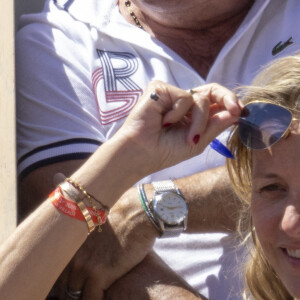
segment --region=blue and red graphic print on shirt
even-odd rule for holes
[[[92,82],[95,95],[98,105],[101,123],[103,125],[107,125],[126,117],[134,106],[141,95],[142,95],[143,91],[130,77],[138,70],[138,62],[136,58],[133,54],[126,52],[115,52],[105,51],[97,49],[97,53],[101,63],[101,67],[95,70],[92,75]]]

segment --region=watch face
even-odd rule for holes
[[[175,225],[183,221],[187,213],[187,205],[183,198],[179,195],[173,192],[165,192],[156,197],[156,201],[154,201],[153,205],[154,211],[162,221],[166,222],[166,223],[171,225]]]

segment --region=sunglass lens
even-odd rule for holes
[[[254,102],[246,105],[242,112],[241,116],[239,120],[239,135],[241,140],[244,145],[252,149],[263,149],[267,148],[271,146],[279,140],[284,134],[289,127],[292,120],[292,116],[291,112],[283,107],[274,104],[261,102]]]

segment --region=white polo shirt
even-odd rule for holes
[[[48,0],[42,13],[23,16],[21,21],[16,43],[17,91],[18,174],[21,178],[38,167],[64,160],[86,158],[117,131],[149,82],[156,79],[187,89],[208,83],[217,82],[230,88],[243,84],[249,84],[261,67],[275,58],[288,55],[300,49],[300,0],[256,0],[241,26],[220,52],[209,72],[206,79],[198,75],[185,61],[169,48],[146,32],[128,23],[119,13],[116,1],[110,0]],[[179,238],[159,240],[155,243],[155,250],[169,265],[189,282],[197,290],[211,299],[242,299],[236,274],[235,254],[230,237],[223,233],[213,234],[182,234]],[[208,147],[203,154],[175,166],[149,176],[142,181],[146,182],[170,178],[179,178],[224,164],[224,158]]]

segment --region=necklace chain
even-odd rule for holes
[[[125,5],[130,15],[134,21],[138,28],[143,29],[144,31],[144,29],[139,20],[135,14],[130,7],[131,7],[131,1],[127,0],[125,1]]]

